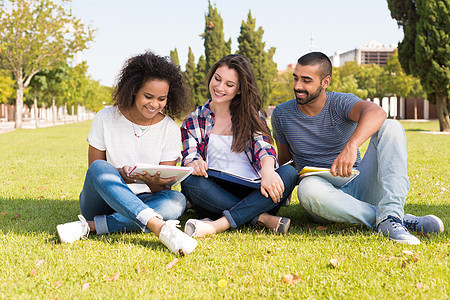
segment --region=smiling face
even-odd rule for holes
[[[209,85],[209,89],[213,102],[218,103],[224,103],[232,101],[236,95],[240,93],[239,82],[239,76],[235,69],[231,69],[226,66],[221,66],[216,70],[211,79]]]
[[[132,107],[132,116],[134,116],[136,122],[141,123],[141,125],[146,125],[149,121],[153,121],[154,117],[160,113],[167,103],[167,99],[169,91],[169,83],[165,80],[156,79],[152,79],[145,82],[135,95],[135,99],[134,104]]]
[[[328,74],[325,78],[321,78],[320,73],[320,65],[308,65],[304,66],[299,64],[297,64],[293,74],[294,79],[293,82],[293,86],[297,103],[300,105],[304,105],[315,102],[316,100],[321,98],[325,96],[325,90],[328,86],[330,82],[331,78]]]

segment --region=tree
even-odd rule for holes
[[[223,21],[216,7],[211,5],[210,1],[208,1],[208,13],[205,17],[205,31],[201,36],[204,40],[205,55],[206,65],[206,70],[208,70],[219,60],[223,57],[231,53],[231,38],[225,43],[223,28]]]
[[[419,80],[411,75],[407,75],[403,70],[398,59],[398,52],[396,51],[388,58],[386,66],[384,68],[386,76],[385,84],[388,93],[398,96],[406,98],[413,97],[423,97],[425,96],[423,91]]]
[[[258,87],[263,103],[267,104],[271,98],[274,85],[274,80],[277,75],[277,65],[273,60],[273,56],[275,53],[275,48],[271,47],[268,51],[265,51],[265,43],[262,39],[264,31],[260,26],[256,31],[256,19],[252,18],[251,11],[248,12],[247,22],[242,21],[240,32],[238,39],[239,44],[237,53],[244,55],[249,59],[256,77]]]
[[[12,98],[14,91],[14,81],[9,71],[5,70],[0,70],[0,103],[6,103]]]
[[[195,106],[197,106],[197,104],[195,101],[196,97],[195,82],[196,67],[195,62],[195,58],[193,53],[191,47],[189,47],[188,54],[188,59],[186,64],[185,67],[184,77],[190,93],[194,102]]]
[[[205,81],[206,81],[206,74],[208,69],[207,68],[205,57],[202,54],[199,59],[197,64],[197,68],[194,79],[195,83],[195,97],[194,102],[196,106],[201,105],[202,105],[207,98],[209,93],[207,85]]]
[[[449,16],[450,12],[450,0],[387,0],[392,18],[396,19],[399,26],[403,28],[404,34],[404,39],[399,44],[398,50],[400,63],[405,72],[419,78],[422,86],[427,93],[429,101],[436,104],[441,131],[450,131],[450,120],[449,115],[450,105],[448,97],[450,82],[450,20]]]
[[[4,57],[5,66],[14,74],[16,82],[16,128],[22,128],[23,93],[35,74],[44,69],[49,69],[60,61],[64,61],[75,53],[87,48],[87,43],[93,39],[94,29],[85,29],[80,20],[72,16],[69,8],[64,6],[72,0],[61,0],[61,5],[49,0],[0,0],[1,7],[0,14],[0,46],[2,50],[0,55]]]
[[[291,68],[287,68],[287,69],[277,74],[277,76],[274,81],[274,87],[272,91],[272,96],[269,100],[267,104],[270,105],[277,105],[294,98],[293,85],[293,74],[292,76],[294,70]]]
[[[179,58],[177,48],[176,48],[172,51],[171,49],[170,52],[170,57],[171,61],[174,65],[178,66],[180,65],[179,62]]]

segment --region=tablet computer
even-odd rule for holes
[[[212,169],[208,169],[207,172],[208,176],[209,176],[220,179],[226,181],[235,183],[241,185],[256,189],[259,189],[261,186],[261,179],[259,178],[254,178],[254,179],[241,176],[223,171]]]
[[[193,168],[188,167],[162,165],[136,164],[128,174],[128,175],[132,175],[136,173],[142,174],[145,170],[149,175],[154,176],[158,172],[160,172],[160,178],[168,178],[176,176],[177,178],[173,181],[167,184],[169,186],[174,186],[182,181],[193,172]],[[141,180],[140,183],[144,183]]]

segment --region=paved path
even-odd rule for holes
[[[2,121],[4,122],[0,122],[0,133],[10,132],[11,131],[15,130],[15,122],[9,121],[11,122],[6,122]],[[23,120],[22,123],[22,128],[25,129],[34,129],[36,128],[35,124],[35,120]],[[51,121],[44,121],[42,120],[38,122],[39,129],[40,128],[54,126],[53,122]],[[62,125],[71,123],[72,122],[67,120],[65,124],[63,120],[58,120],[55,125]]]

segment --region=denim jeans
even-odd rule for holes
[[[230,224],[231,228],[236,228],[248,222],[256,224],[260,214],[267,212],[272,214],[276,214],[283,203],[291,193],[295,186],[297,181],[298,173],[292,166],[287,165],[279,168],[276,171],[280,176],[284,184],[284,191],[282,199],[279,203],[274,203],[270,197],[266,197],[261,194],[260,190],[250,189],[244,186],[227,184],[222,182],[200,176],[191,175],[181,183],[182,191],[194,207],[199,207],[214,214],[221,214],[225,216]]]
[[[89,221],[94,220],[97,234],[125,231],[146,231],[146,224],[151,218],[156,216],[165,220],[172,219],[176,219],[184,212],[186,201],[184,196],[179,191],[165,190],[154,193],[147,193],[135,195],[123,180],[117,169],[105,160],[96,160],[90,166],[87,172],[83,189],[80,195],[79,202],[82,215]]]
[[[312,176],[302,179],[298,187],[298,195],[300,203],[311,216],[319,221],[344,222],[362,224],[375,229],[379,223],[390,215],[402,219],[404,215],[404,206],[409,186],[407,171],[407,161],[406,138],[404,130],[401,124],[394,120],[386,120],[378,131],[372,136],[367,150],[360,164],[357,168],[361,174],[344,187],[336,188],[325,180],[316,176]]]

